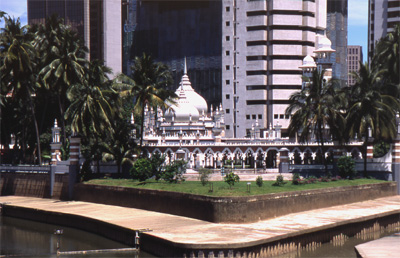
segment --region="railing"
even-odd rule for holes
[[[13,166],[15,165],[10,165],[2,164],[4,165],[0,165],[0,172],[8,172],[27,173],[49,173],[51,170],[51,166],[47,166],[31,165],[21,165]]]

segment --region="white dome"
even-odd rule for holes
[[[317,49],[313,52],[323,52],[321,51],[328,52],[333,52],[335,51],[331,48],[332,44],[330,40],[325,36],[321,35],[318,35],[317,38]]]
[[[177,90],[182,90],[184,91],[189,102],[190,103],[197,109],[200,114],[205,113],[207,113],[208,107],[207,108],[207,103],[203,97],[197,93],[196,93],[192,87],[188,77],[187,74],[184,74],[181,81],[180,86]]]
[[[171,105],[171,109],[170,109],[166,111],[164,116],[167,122],[175,122],[180,123],[197,122],[199,119],[199,112],[196,107],[193,106],[189,101],[184,90],[179,90],[175,93],[180,97],[175,105]]]
[[[303,66],[316,66],[316,64],[314,60],[314,58],[309,55],[307,55],[303,60]]]

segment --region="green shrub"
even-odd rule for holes
[[[158,153],[154,153],[150,159],[151,165],[152,166],[151,173],[157,181],[160,179],[161,179],[163,169],[163,165],[165,161],[165,155],[161,155]]]
[[[264,186],[263,185],[263,180],[262,176],[258,176],[256,179],[256,185],[260,187]]]
[[[185,181],[183,174],[186,173],[186,162],[182,160],[176,160],[172,162],[172,163],[165,166],[164,170],[161,175],[161,178],[166,181],[170,183],[177,183],[183,181]]]
[[[276,181],[271,185],[276,186],[282,186],[286,184],[286,182],[284,182],[284,179],[282,175],[278,175],[276,178]]]
[[[352,160],[352,157],[347,156],[343,156],[339,158],[337,164],[339,171],[339,173],[340,177],[345,178],[354,179],[354,178],[356,175],[355,162],[353,158]]]
[[[299,174],[298,173],[294,173],[292,176],[292,183],[293,185],[297,185],[301,183],[301,179]]]
[[[225,175],[227,176],[224,177],[224,181],[230,186],[231,189],[233,185],[234,186],[235,183],[240,181],[240,177],[232,172],[229,173]]]
[[[200,180],[202,185],[204,186],[208,184],[210,176],[212,173],[213,172],[209,169],[201,168],[198,173],[199,173],[199,180]]]
[[[135,179],[141,181],[141,182],[146,180],[152,177],[152,165],[149,159],[145,158],[141,158],[137,160],[136,161],[130,170],[130,174],[134,180]]]

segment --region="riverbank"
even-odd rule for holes
[[[141,234],[141,248],[145,250],[160,256],[188,257],[193,253],[196,257],[207,256],[212,251],[216,257],[222,252],[226,257],[247,253],[257,254],[264,257],[279,251],[284,252],[295,251],[307,245],[314,246],[322,242],[328,242],[341,234],[350,236],[372,227],[382,227],[393,228],[400,227],[400,196],[393,196],[366,201],[295,213],[266,220],[246,224],[230,223],[215,223],[179,216],[131,208],[76,201],[67,202],[55,200],[13,196],[1,196],[0,201],[3,205],[2,211],[4,215],[22,218],[74,227],[105,236],[110,238],[134,246],[134,230],[145,229],[151,230]]]

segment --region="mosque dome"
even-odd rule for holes
[[[318,35],[317,42],[317,49],[313,52],[334,52],[336,51],[331,48],[332,44],[331,42],[326,36],[322,35]]]
[[[197,122],[199,119],[199,112],[195,106],[191,104],[189,100],[186,95],[186,92],[180,89],[178,89],[176,93],[178,95],[179,99],[178,99],[176,104],[172,104],[170,109],[165,112],[165,116],[164,116],[167,122],[187,123],[192,122]]]
[[[184,72],[184,74],[180,83],[180,85],[176,93],[178,96],[178,92],[181,88],[181,90],[185,91],[186,97],[189,102],[190,103],[198,110],[199,114],[203,114],[203,112],[206,114],[208,110],[208,106],[206,101],[205,100],[202,96],[195,92],[191,85],[191,83],[187,74],[187,70],[186,59],[185,57]]]
[[[309,55],[307,55],[303,60],[302,66],[299,67],[302,68],[315,68],[316,66],[316,64],[313,57]]]

